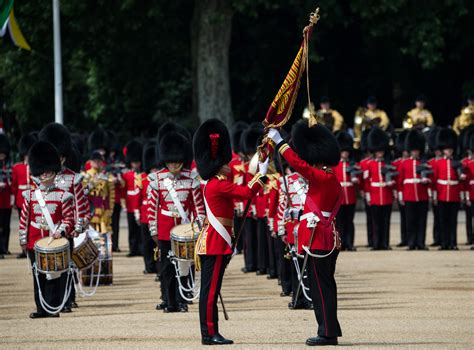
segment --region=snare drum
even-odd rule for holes
[[[72,259],[78,269],[81,270],[88,268],[95,263],[99,256],[99,252],[96,246],[86,231],[74,239],[74,249],[72,255]]]
[[[182,224],[174,227],[171,231],[171,248],[173,253],[178,260],[194,260],[194,255],[195,245],[197,240],[199,236],[199,232],[195,232],[193,228],[192,224]]]
[[[81,271],[82,281],[84,285],[88,285],[96,280],[97,276],[99,279],[99,285],[111,285],[113,282],[113,272],[112,249],[112,244],[111,233],[98,234],[95,238],[93,230],[88,232],[91,234],[91,240],[98,250],[98,259],[94,261],[90,267]],[[99,271],[99,264],[100,266],[100,274],[98,277]]]
[[[70,258],[70,246],[69,241],[65,238],[54,239],[49,243],[51,237],[46,237],[37,241],[34,246],[36,265],[39,272],[47,274],[52,273],[60,273],[65,272],[69,268]]]

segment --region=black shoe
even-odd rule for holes
[[[211,337],[203,337],[202,340],[202,345],[229,345],[234,343],[232,340],[224,338],[223,336],[218,333]]]
[[[402,242],[398,244],[397,243],[396,247],[405,247],[408,245],[406,243]]]
[[[256,269],[247,269],[246,267],[242,267],[244,268],[241,268],[241,271],[244,273],[256,272]]]
[[[410,251],[416,250],[416,247],[409,247],[405,250]]]
[[[430,247],[436,247],[441,245],[437,242],[433,242],[435,243],[430,244]]]
[[[125,256],[130,257],[134,257],[138,256],[138,254],[130,252],[131,253],[129,253]]]
[[[78,304],[76,302],[72,302],[71,304],[71,308],[78,308]]]
[[[312,303],[305,301],[306,302],[294,303],[293,301],[288,304],[288,308],[291,310],[312,310],[313,308],[313,307]]]
[[[306,345],[311,346],[323,346],[334,345],[338,345],[338,341],[337,337],[331,338],[327,338],[318,336],[316,337],[312,337],[307,339],[306,341]]]
[[[160,282],[160,277],[158,274],[155,278],[155,282]]]
[[[449,250],[449,248],[447,247],[442,247],[442,246],[437,249],[439,250],[441,251],[442,250]]]
[[[0,254],[0,259],[4,259],[5,258],[4,255]]]
[[[166,306],[163,310],[164,313],[173,313],[178,312],[178,308],[174,306]]]
[[[460,249],[456,246],[452,246],[448,249],[453,250],[458,250]]]
[[[31,319],[44,318],[55,318],[60,317],[59,313],[55,314],[42,313],[34,312],[29,315],[29,316]]]
[[[121,252],[120,248],[114,248],[113,247],[112,252]]]
[[[286,292],[282,291],[280,294],[280,297],[286,297],[290,296],[291,293],[290,292]]]
[[[257,276],[264,275],[266,275],[266,271],[264,270],[257,270],[256,273]]]
[[[168,304],[164,302],[161,303],[156,305],[156,310],[163,310],[168,307]]]
[[[474,246],[473,245],[470,249],[470,250],[474,250]]]
[[[23,259],[27,257],[27,255],[23,252],[19,254],[15,257],[18,259]]]
[[[6,255],[11,255],[11,253],[12,252],[8,251],[7,250]]]
[[[354,247],[350,247],[349,246],[348,251],[354,252],[357,251],[357,248],[353,246]]]
[[[188,312],[188,308],[187,304],[183,303],[180,303],[177,308],[177,311],[180,312]]]
[[[270,280],[277,279],[278,277],[277,275],[269,274],[268,276],[267,274],[267,279]]]
[[[420,246],[422,247],[418,247],[418,250],[428,251],[430,249],[426,246]]]
[[[63,313],[71,313],[72,311],[71,307],[69,306],[64,306],[62,310],[60,311]]]

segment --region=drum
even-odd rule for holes
[[[195,245],[197,240],[199,236],[199,232],[196,232],[191,224],[176,225],[171,231],[171,249],[175,256],[179,260],[194,260],[194,255]]]
[[[111,285],[113,282],[112,248],[111,233],[100,234],[95,231],[88,231],[92,241],[98,250],[98,258],[92,265],[92,266],[81,271],[82,281],[84,285],[91,285],[91,277],[94,284],[99,273],[99,285]],[[99,272],[99,264],[100,266],[100,275]]]
[[[36,263],[37,268],[39,272],[47,274],[54,273],[60,273],[65,272],[69,268],[70,258],[70,246],[69,241],[65,238],[53,239],[50,243],[50,237],[46,237],[37,241],[34,246]]]
[[[99,251],[87,232],[84,232],[74,239],[74,247],[72,255],[72,259],[78,269],[81,270],[88,268],[98,259],[99,255]]]

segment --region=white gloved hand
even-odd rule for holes
[[[269,163],[269,158],[268,156],[264,162],[260,162],[259,160],[258,167],[259,171],[258,171],[260,174],[265,176],[267,174]]]
[[[284,141],[283,140],[278,130],[274,128],[270,128],[268,134],[268,138],[270,138],[277,146],[280,142]]]

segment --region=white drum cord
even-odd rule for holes
[[[294,247],[290,247],[290,252],[297,274],[298,280],[301,285],[301,288],[303,292],[304,296],[308,301],[312,302],[312,299],[308,296],[307,291],[309,291],[309,287],[306,287],[304,283],[303,279],[306,278],[302,273],[300,269],[298,258],[301,255],[296,254],[296,251]]]
[[[94,263],[91,267],[90,283],[88,287],[84,288],[81,277],[81,271],[77,267],[73,270],[78,282],[73,284],[76,290],[80,297],[92,297],[96,293],[100,280],[101,269],[103,260],[99,258],[97,261],[99,264],[98,271],[96,277],[95,285],[93,287],[94,275]]]
[[[179,266],[180,262],[170,251],[169,257],[175,269],[175,276],[177,280],[179,293],[184,300],[190,302],[195,300],[199,297],[200,289],[199,285],[196,285],[196,280],[193,275],[192,267],[193,265],[191,261],[189,264],[187,274],[181,274],[181,270]],[[190,285],[184,286],[181,280],[181,277],[187,277],[190,281]],[[189,297],[184,294],[187,293],[192,293],[193,297]]]

